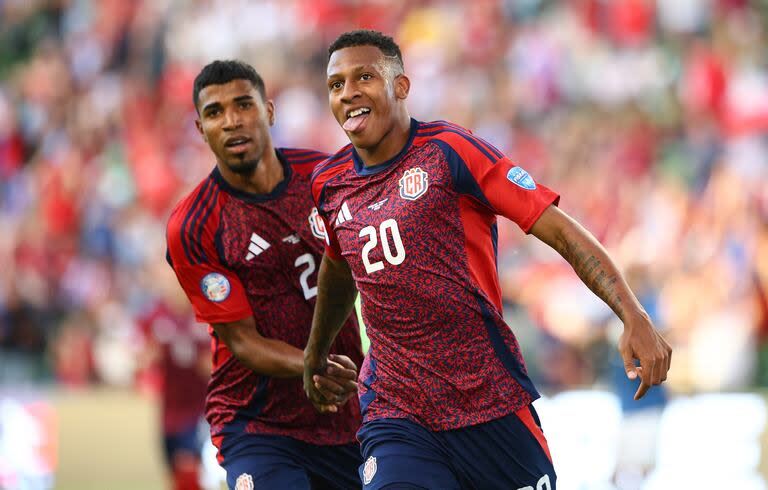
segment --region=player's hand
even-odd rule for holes
[[[315,362],[305,356],[303,380],[305,393],[310,401],[320,413],[337,413],[339,406],[334,399],[326,397],[315,385],[314,376],[319,375],[324,376],[328,366],[328,359],[320,362]]]
[[[349,398],[357,393],[357,367],[353,361],[347,356],[330,354],[325,370],[322,374],[313,374],[313,381],[315,386],[325,399],[332,400],[338,407],[347,402]]]
[[[634,397],[635,401],[641,399],[652,385],[658,385],[667,379],[667,374],[670,368],[672,348],[655,328],[646,315],[642,314],[631,318],[625,322],[624,331],[619,340],[618,348],[623,360],[625,370],[629,379],[634,380],[639,376],[642,381]],[[640,361],[640,366],[635,366],[635,358]]]

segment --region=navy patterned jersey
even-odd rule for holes
[[[309,178],[314,167],[328,155],[309,150],[279,149],[277,155],[284,167],[285,178],[269,195],[254,195],[232,188],[216,169],[172,211],[167,228],[168,258],[200,321],[209,324],[231,322],[254,316],[259,333],[303,349],[308,339],[315,301],[317,272],[323,253],[325,231],[312,202]],[[212,337],[213,369],[206,401],[206,417],[211,426],[212,439],[220,450],[227,438],[249,433],[284,435],[315,444],[330,445],[354,442],[360,419],[358,402],[348,403],[336,414],[319,414],[309,402],[304,392],[301,378],[279,379],[260,375],[240,364],[209,326]],[[348,355],[359,367],[363,359],[357,319],[349,318],[331,352]]]
[[[360,399],[364,422],[380,418],[409,418],[433,430],[445,430],[477,424],[510,414],[539,396],[528,377],[516,338],[502,318],[500,291],[496,266],[496,214],[506,216],[528,232],[543,211],[560,198],[490,145],[461,127],[442,121],[427,123],[412,120],[409,142],[395,158],[374,167],[364,167],[354,149],[349,145],[315,168],[311,190],[327,229],[327,255],[347,260],[362,298],[362,314],[372,346],[360,372]]]

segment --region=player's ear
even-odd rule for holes
[[[410,87],[410,80],[405,74],[401,74],[396,76],[394,81],[395,89],[395,94],[396,98],[401,99],[406,99],[409,93]]]
[[[199,118],[195,120],[195,125],[202,138],[204,142],[208,143],[208,141],[202,127],[202,124]]]
[[[273,126],[275,122],[275,109],[274,102],[270,99],[265,101],[265,108],[267,112],[268,120],[270,126]]]

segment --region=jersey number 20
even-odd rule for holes
[[[362,251],[362,258],[367,275],[385,268],[383,261],[377,261],[372,263],[369,258],[369,253],[376,247],[380,240],[384,257],[391,265],[400,265],[404,260],[406,255],[400,234],[397,222],[393,219],[387,219],[379,225],[378,230],[373,226],[367,226],[361,229],[359,233],[359,237],[368,237],[368,241],[364,245]],[[393,255],[389,240],[387,235],[391,235],[391,239],[395,249],[395,253]]]

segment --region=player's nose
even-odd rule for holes
[[[224,114],[224,122],[223,129],[227,130],[236,129],[242,126],[241,118],[237,111],[231,110],[227,110]]]
[[[360,92],[357,85],[352,81],[344,84],[340,97],[341,101],[345,103],[349,103],[355,99],[356,97],[360,95]]]

